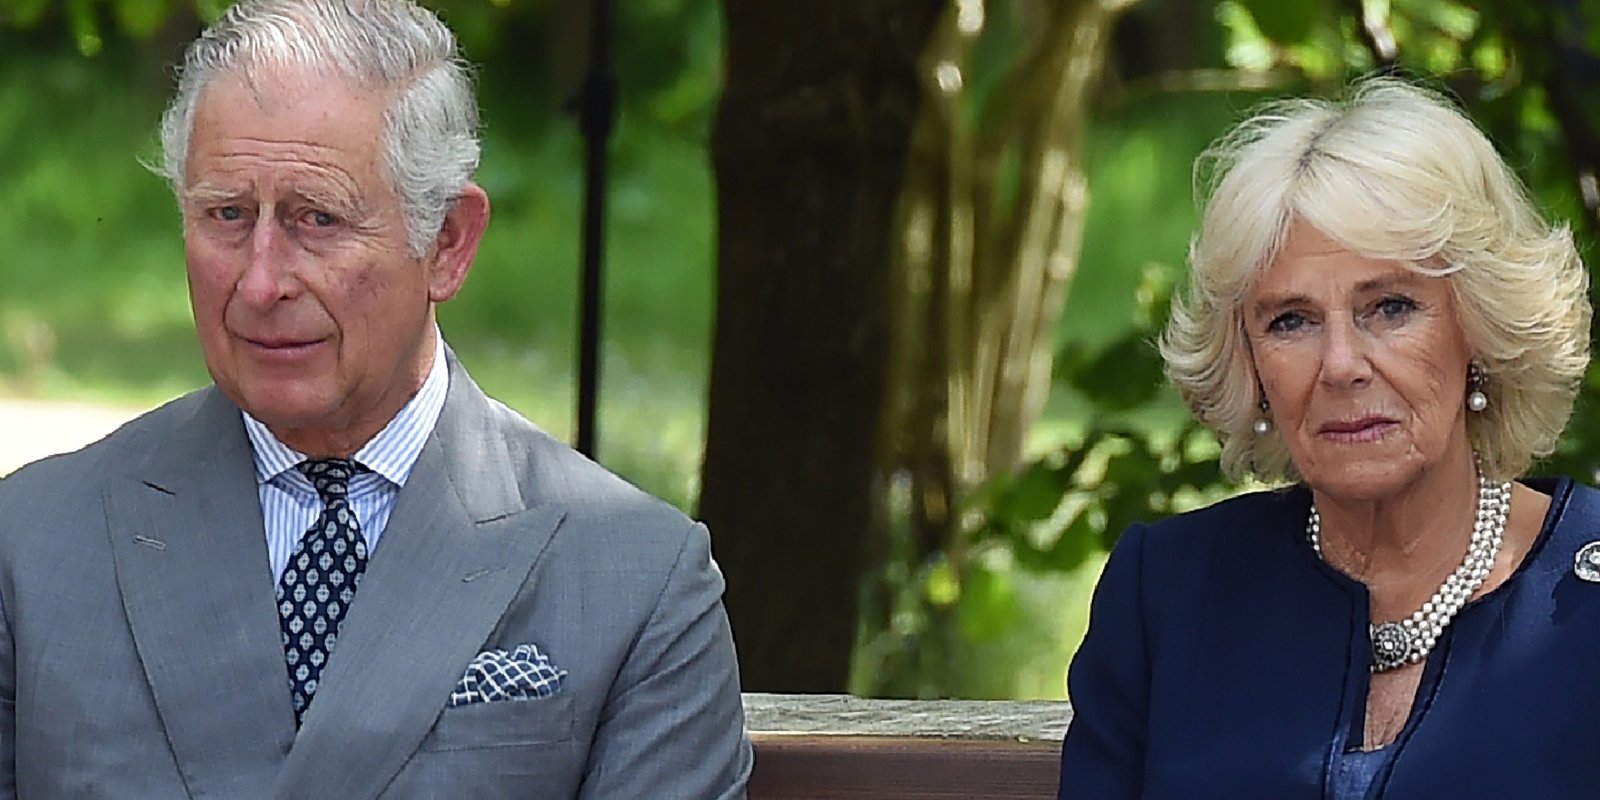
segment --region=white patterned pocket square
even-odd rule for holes
[[[558,668],[533,644],[522,644],[509,651],[496,649],[483,651],[470,662],[449,698],[448,707],[452,708],[470,704],[508,700],[526,700],[552,696],[561,691],[563,681],[567,674],[566,670]]]

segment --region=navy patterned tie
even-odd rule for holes
[[[344,458],[303,461],[297,468],[311,480],[325,508],[296,546],[277,585],[277,600],[297,728],[317,689],[320,675],[335,646],[340,625],[365,570],[368,557],[367,546],[348,498],[349,481],[354,474],[366,471],[365,467]]]

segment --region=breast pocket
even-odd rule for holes
[[[542,744],[549,745],[571,740],[576,726],[574,692],[564,692],[551,697],[476,703],[445,709],[420,747],[423,752],[445,752]]]
[[[410,760],[381,795],[384,800],[432,800],[436,798],[472,798],[476,800],[523,800],[530,797],[572,797],[582,778],[587,755],[577,734],[575,694],[563,693],[548,698],[490,702],[445,709]]]

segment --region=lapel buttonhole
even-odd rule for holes
[[[467,574],[462,577],[462,582],[469,583],[483,576],[501,570],[502,566],[494,566],[473,571]]]

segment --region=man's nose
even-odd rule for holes
[[[291,268],[291,249],[288,235],[272,215],[264,213],[258,216],[249,240],[246,265],[236,287],[236,296],[255,307],[266,308],[279,301],[291,298],[299,289]]]

